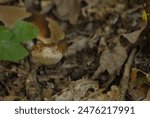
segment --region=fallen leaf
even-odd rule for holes
[[[109,73],[109,74],[113,75],[117,73],[118,75],[119,73],[121,68],[127,58],[128,54],[130,50],[131,46],[135,45],[140,39],[139,38],[141,34],[142,34],[145,29],[146,25],[144,23],[144,26],[139,30],[135,31],[131,33],[125,34],[123,34],[117,38],[114,38],[109,45],[104,48],[100,58],[100,66],[98,70],[100,71],[98,73],[104,72],[106,69]]]
[[[85,79],[81,79],[73,82],[72,81],[69,87],[61,91],[61,94],[57,95],[54,95],[53,98],[54,99],[58,101],[67,100],[81,100],[88,94],[88,90],[89,92],[92,88],[92,91],[94,91],[98,90],[99,86],[98,86],[97,82],[91,80]]]
[[[16,21],[19,21],[26,18],[30,16],[31,14],[27,12],[24,8],[12,6],[0,6],[0,19],[4,24],[6,27],[12,27]]]
[[[50,29],[51,34],[50,41],[49,43],[53,43],[57,44],[60,40],[64,39],[65,35],[61,28],[58,24],[57,22],[50,18],[47,19],[49,24],[48,25]]]
[[[108,93],[103,93],[103,90],[99,89],[99,90],[93,93],[87,97],[86,96],[85,100],[89,100],[92,101],[90,100],[95,101],[119,101],[121,96],[121,94],[120,90],[117,86],[113,85],[112,87],[111,85],[111,90],[109,91],[106,92]]]
[[[38,39],[41,40],[44,44],[44,42],[48,42],[47,40],[49,40],[48,38],[50,37],[50,30],[48,26],[48,22],[45,17],[45,16],[37,12],[32,12],[32,16],[31,16],[28,18],[26,20],[36,25],[39,29],[39,33],[38,37],[41,37]],[[45,41],[46,40],[42,38],[40,38],[43,37],[48,39]]]
[[[71,24],[75,25],[77,23],[80,13],[80,1],[78,0],[69,0],[69,20]]]
[[[61,28],[57,22],[51,18],[47,18],[42,15],[42,14],[35,12],[33,12],[33,15],[29,18],[27,20],[33,23],[39,28],[40,32],[37,38],[44,44],[57,44],[59,41],[64,39],[65,35]]]
[[[50,88],[44,88],[42,91],[42,98],[45,100],[50,100],[53,93],[53,90]]]
[[[82,13],[82,15],[86,18],[87,18],[91,21],[96,21],[94,20],[98,21],[96,20],[100,21],[104,21],[107,20],[108,16],[111,14],[116,13],[114,14],[118,13],[118,14],[123,12],[120,11],[123,11],[125,7],[125,5],[120,3],[119,1],[118,3],[118,0],[94,0],[95,1],[91,0],[84,0],[87,4],[86,6],[81,9]]]
[[[122,34],[123,37],[127,39],[130,43],[135,44],[138,40],[141,34],[144,30],[146,28],[146,24],[144,24],[144,25],[141,29],[130,33]]]
[[[54,2],[56,6],[56,13],[59,18],[63,20],[67,20],[68,18],[68,13],[69,9],[68,4],[69,6],[68,1],[69,0],[54,0]]]
[[[104,51],[102,52],[100,60],[100,64],[102,68],[103,71],[107,70],[111,75],[116,74],[114,73],[119,73],[122,65],[123,65],[124,61],[126,60],[127,56],[126,48],[125,48],[122,46],[121,45],[119,42],[117,42],[115,47],[113,48],[106,47]]]
[[[67,51],[66,51],[64,55],[66,56],[64,57],[68,57],[74,54],[75,54],[80,51],[86,48],[87,47],[88,39],[85,37],[80,37],[82,36],[76,38],[74,43],[70,46],[69,46]]]
[[[128,93],[130,96],[131,98],[132,96],[132,100],[140,100],[145,98],[146,96],[147,90],[148,92],[149,84],[150,84],[148,78],[149,76],[147,75],[150,75],[136,68],[132,68],[131,73],[131,75],[128,89]]]
[[[74,25],[76,24],[80,14],[80,1],[82,0],[60,0],[62,1],[58,0],[54,0],[54,2],[56,6],[56,15],[62,20],[66,20],[70,22],[70,23]]]

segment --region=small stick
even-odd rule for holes
[[[96,80],[94,79],[98,78],[99,75],[104,71],[101,66],[100,64],[97,70],[96,70],[94,74],[91,78],[91,80]]]
[[[137,49],[135,48],[133,48],[129,56],[127,63],[126,62],[125,67],[122,79],[120,85],[120,89],[121,93],[120,98],[121,101],[125,100],[125,95],[128,88],[129,81],[130,75],[130,71],[133,59],[136,53]]]

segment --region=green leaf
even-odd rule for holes
[[[38,35],[38,28],[34,25],[31,23],[23,21],[17,21],[19,22],[15,22],[17,23],[15,24],[13,29],[12,30],[15,40],[20,42],[21,41],[26,41],[30,40],[34,38]]]
[[[21,43],[25,41],[31,40],[35,38],[38,34],[38,28],[33,25],[33,24],[23,21],[20,21],[16,22],[16,23],[12,29],[10,29],[6,27],[1,26],[0,29],[0,60],[5,60],[10,61],[17,62],[22,59],[29,54],[27,50],[25,49]]]

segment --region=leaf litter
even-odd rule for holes
[[[30,51],[30,55],[17,63],[6,61],[0,61],[0,100],[104,100],[108,101],[113,100],[150,100],[149,94],[150,78],[150,60],[149,51],[150,47],[149,35],[147,35],[149,22],[145,23],[142,18],[142,9],[143,11],[142,3],[137,2],[131,3],[124,2],[123,0],[66,0],[40,1],[38,4],[32,1],[21,1],[5,0],[1,2],[0,10],[1,14],[0,16],[1,26],[6,25],[4,26],[11,27],[17,21],[24,20],[34,24],[39,28],[39,35],[34,40],[27,43],[25,47],[32,46],[28,50]],[[16,16],[16,9],[19,9],[19,13]],[[13,4],[13,7],[8,5]]]

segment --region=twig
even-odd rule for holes
[[[102,67],[101,66],[100,64],[97,70],[96,70],[94,74],[91,78],[91,80],[93,80],[97,78],[98,78],[99,75],[104,71]]]
[[[32,63],[31,61],[31,69],[29,73],[28,77],[26,81],[26,89],[27,95],[29,98],[29,99],[38,101],[41,100],[42,96],[41,98],[41,88],[37,80],[36,70],[38,69],[38,64]]]
[[[0,67],[0,73],[4,72],[13,73],[19,74],[24,76],[28,76],[28,73],[25,71],[19,68],[18,70],[8,69],[4,67]]]
[[[129,56],[127,63],[126,62],[125,67],[122,79],[120,85],[120,93],[121,91],[120,99],[121,101],[125,100],[125,95],[128,88],[129,81],[130,75],[130,71],[132,62],[134,57],[137,50],[136,48],[133,48]]]
[[[34,66],[33,66],[31,74],[32,74],[32,78],[34,82],[37,92],[38,96],[37,95],[38,100],[41,100],[41,88],[39,84],[37,79],[36,70],[37,70],[39,65],[38,64],[34,64]]]

